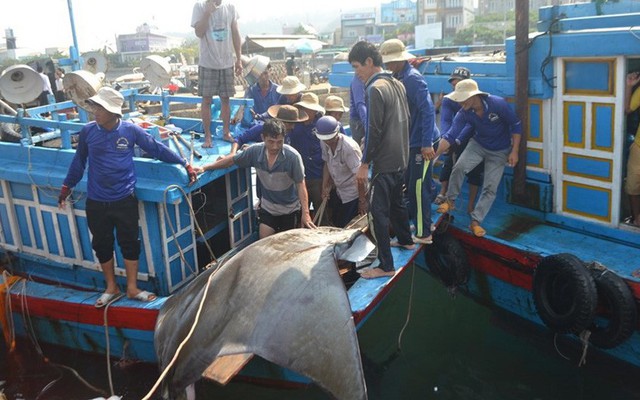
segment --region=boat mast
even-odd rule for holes
[[[514,172],[513,196],[517,203],[526,204],[526,196],[525,192],[526,180],[526,167],[527,137],[529,129],[528,116],[528,73],[529,61],[528,57],[529,35],[529,1],[516,1],[516,18],[515,25],[516,31],[515,54],[515,98],[516,112],[520,119],[522,124],[522,132],[518,155],[519,161],[515,167]]]
[[[73,13],[73,9],[72,0],[67,0],[68,6],[68,10],[70,21],[71,29],[72,33],[73,45],[70,49],[70,57],[72,61],[72,70],[77,70],[81,69],[79,53],[75,27],[75,23]]]

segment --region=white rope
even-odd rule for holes
[[[118,300],[123,297],[122,293],[117,294],[108,301],[104,308],[103,317],[103,323],[105,335],[106,345],[106,362],[107,366],[108,378],[110,388],[110,392],[111,396],[115,396],[114,392],[112,374],[111,370],[110,353],[110,340],[108,320],[108,309],[110,305]]]
[[[142,400],[149,400],[153,394],[157,389],[175,363],[182,349],[186,344],[191,337],[199,320],[203,307],[209,291],[210,284],[213,278],[219,270],[219,268],[212,272],[207,281],[202,298],[199,305],[194,321],[188,333],[178,347],[171,361],[165,368],[160,376],[157,380],[154,385],[147,394]]]
[[[560,356],[566,360],[570,360],[570,358],[564,355],[560,350],[557,343],[558,334],[556,332],[554,335],[554,346],[557,352]]]
[[[407,316],[404,325],[401,330],[398,337],[398,349],[402,352],[402,347],[401,343],[403,334],[409,323],[411,314],[413,294],[414,290],[415,272],[416,267],[413,263],[412,270],[412,276],[411,281],[410,292],[408,302]]]
[[[580,333],[579,337],[581,341],[582,345],[582,354],[578,364],[579,367],[586,364],[586,358],[589,345],[589,339],[591,335],[591,331],[587,329],[585,329]]]

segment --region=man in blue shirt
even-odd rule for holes
[[[92,246],[100,263],[106,282],[106,290],[96,303],[96,307],[103,307],[119,295],[119,289],[116,283],[114,271],[114,228],[116,233],[124,260],[127,280],[126,294],[130,298],[142,301],[150,301],[156,298],[155,294],[138,289],[137,284],[138,261],[140,250],[138,219],[138,201],[134,194],[136,181],[133,157],[135,144],[152,156],[168,163],[181,164],[186,168],[190,183],[196,182],[197,175],[191,166],[168,147],[157,141],[143,129],[132,123],[121,120],[124,98],[120,93],[110,87],[103,87],[92,97],[86,100],[95,115],[95,121],[84,126],[80,132],[78,146],[61,190],[58,202],[60,208],[64,208],[67,197],[71,194],[71,190],[82,178],[89,158],[86,209],[87,223],[93,237]]]
[[[475,81],[471,79],[459,81],[454,91],[445,97],[458,102],[462,108],[456,115],[449,131],[444,134],[437,151],[438,155],[447,150],[453,142],[461,143],[468,139],[475,130],[475,135],[470,139],[466,148],[454,166],[451,174],[446,201],[439,206],[438,212],[445,213],[453,209],[465,175],[484,160],[484,180],[481,194],[471,216],[470,228],[475,236],[482,237],[487,233],[481,224],[492,205],[506,164],[513,168],[518,163],[518,150],[521,137],[521,121],[503,98],[480,91]]]
[[[416,223],[416,231],[413,242],[427,245],[432,243],[431,226],[431,204],[435,187],[432,177],[433,166],[431,161],[435,156],[434,145],[439,138],[439,131],[435,122],[435,111],[426,82],[420,72],[411,66],[407,60],[415,58],[411,53],[407,52],[402,41],[395,39],[391,39],[384,42],[380,47],[380,53],[386,68],[392,72],[394,77],[402,82],[405,88],[410,115],[409,129],[410,133],[409,154],[409,164],[407,168],[408,209],[410,218]]]
[[[358,144],[362,146],[365,132],[364,124],[367,120],[366,114],[365,93],[365,85],[358,77],[354,75],[350,87],[350,119],[349,123],[352,137]]]
[[[277,91],[278,85],[271,81],[270,76],[271,69],[270,60],[268,57],[258,55],[252,58],[247,64],[245,68],[247,71],[247,81],[258,78],[255,83],[249,86],[244,98],[254,99],[254,105],[252,110],[254,115],[259,115],[267,112],[268,108],[278,103],[280,95]]]

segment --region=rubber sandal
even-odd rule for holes
[[[96,300],[95,305],[94,303],[95,308],[102,308],[106,306],[106,305],[119,299],[124,296],[123,295],[122,293],[118,292],[119,293],[104,293]]]
[[[482,237],[486,235],[486,230],[479,225],[470,225],[470,227],[469,227],[472,232],[474,236],[478,237]]]
[[[453,210],[454,208],[454,206],[452,202],[448,200],[447,200],[441,204],[440,205],[437,209],[437,212],[440,213],[447,213]]]
[[[414,242],[414,243],[423,244],[431,244],[433,243],[433,239],[432,236],[425,237],[421,237],[413,236],[412,238]]]
[[[412,244],[401,244],[396,240],[394,240],[390,242],[390,246],[393,247],[401,247],[407,250],[414,250],[415,248],[415,244],[411,243]]]
[[[143,290],[130,299],[139,301],[144,302],[149,302],[154,300],[158,297],[153,293]]]
[[[441,194],[438,194],[435,199],[434,202],[436,205],[439,205],[445,202],[446,200],[446,196]]]

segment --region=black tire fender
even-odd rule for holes
[[[598,347],[606,349],[614,348],[625,341],[634,333],[637,322],[637,310],[633,293],[621,277],[612,271],[594,262],[588,266],[597,288],[598,300],[597,312],[593,322],[589,329],[591,331],[590,342]]]
[[[433,238],[433,244],[425,246],[424,250],[425,262],[430,271],[440,279],[447,288],[455,287],[466,284],[468,280],[470,269],[465,250],[457,239],[449,233],[434,233]]]
[[[563,253],[546,257],[541,260],[535,269],[533,283],[533,294],[534,304],[539,315],[545,325],[555,332],[564,334],[569,333],[578,334],[591,325],[597,304],[597,292],[595,283],[590,273],[581,260],[571,254]]]

